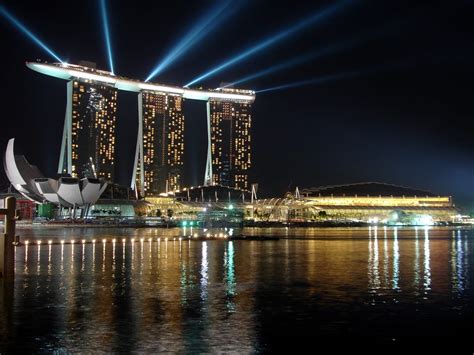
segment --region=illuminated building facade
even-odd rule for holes
[[[339,221],[351,221],[399,225],[428,225],[443,221],[453,221],[460,214],[450,196],[440,196],[427,191],[382,183],[371,182],[302,189],[295,195],[288,193],[285,198],[277,199],[260,199],[251,209],[251,214],[254,218],[272,221],[315,222],[324,220]]]
[[[85,80],[73,79],[67,83],[67,105],[58,173],[63,173],[80,178],[104,178],[108,180],[114,180],[115,135],[117,100],[117,90],[108,84]]]
[[[184,121],[183,106],[184,100],[182,96],[150,91],[139,92],[139,127],[135,165],[134,179],[138,179],[137,183],[144,196],[157,196],[161,193],[179,190],[181,185],[184,149]]]
[[[138,93],[138,133],[135,160],[130,187],[143,196],[155,196],[166,191],[171,192],[180,190],[182,183],[182,175],[184,144],[184,124],[183,105],[184,99],[207,101],[208,152],[204,185],[222,185],[235,188],[249,189],[248,174],[251,164],[251,137],[250,133],[251,121],[251,105],[255,99],[255,91],[227,88],[210,90],[164,85],[130,79],[105,71],[96,69],[94,64],[84,62],[80,65],[60,63],[26,62],[27,67],[37,72],[68,81],[68,97],[61,153],[58,172],[70,174],[77,177],[90,176],[104,177],[113,180],[114,170],[116,103],[118,90]]]
[[[251,102],[243,100],[210,99],[207,104],[208,124],[208,139],[209,143],[206,170],[205,185],[222,185],[240,189],[249,190],[248,174],[251,167]]]

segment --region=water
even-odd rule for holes
[[[18,230],[23,240],[28,239],[28,246],[16,248],[15,284],[6,284],[2,287],[0,310],[0,352],[41,352],[58,351],[87,352],[103,351],[124,352],[267,352],[303,346],[331,345],[332,349],[361,347],[380,350],[375,345],[393,346],[399,344],[408,346],[410,336],[431,336],[417,341],[417,346],[425,349],[448,343],[452,349],[472,349],[470,338],[474,307],[472,281],[474,270],[472,252],[474,235],[471,229],[356,228],[348,229],[251,229],[242,231],[248,235],[277,235],[284,238],[277,241],[179,240],[179,236],[197,233],[178,229],[33,228]],[[342,341],[318,337],[335,336]],[[449,341],[443,336],[453,336]]]

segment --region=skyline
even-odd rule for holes
[[[305,187],[362,181],[378,181],[428,189],[436,193],[454,195],[456,201],[466,204],[474,203],[474,163],[472,144],[467,128],[472,112],[469,102],[473,72],[467,63],[472,57],[472,50],[463,45],[470,28],[461,14],[454,22],[453,14],[459,12],[456,6],[470,7],[467,3],[461,2],[449,8],[446,4],[435,7],[420,3],[415,11],[406,5],[389,4],[383,13],[391,13],[394,18],[414,17],[419,31],[408,34],[412,22],[398,34],[388,36],[393,42],[375,40],[351,50],[299,65],[246,82],[245,87],[258,90],[351,71],[409,57],[415,64],[402,68],[287,90],[261,93],[254,105],[254,177],[251,182],[259,182],[263,194],[280,194],[289,187]],[[46,171],[55,171],[59,154],[61,128],[64,117],[64,83],[35,75],[24,67],[24,61],[38,58],[49,60],[41,49],[35,47],[5,21],[0,21],[2,39],[12,51],[2,58],[4,80],[11,82],[11,90],[4,90],[1,99],[6,115],[14,117],[0,136],[3,146],[8,138],[17,137],[18,145],[31,160]],[[294,53],[304,53],[347,38],[355,24],[368,30],[380,24],[381,10],[374,2],[360,1],[341,15],[294,38],[290,47],[286,44],[268,51],[266,58],[257,56],[255,60],[232,68],[203,83],[208,87],[218,87],[221,82],[234,82],[290,57]],[[53,31],[30,14],[47,10],[59,14],[64,8],[40,10],[34,5],[26,10],[21,4],[8,5],[9,9],[17,15],[43,39],[72,63],[83,59],[98,62],[98,68],[108,70],[108,59],[104,52],[99,11],[95,23],[67,40],[58,28],[84,24],[86,10],[96,6],[87,2],[70,25],[58,23]],[[260,5],[246,3],[228,20],[235,25],[208,34],[201,48],[194,49],[152,81],[181,85],[207,68],[244,49],[248,40],[241,43],[226,43],[224,33],[234,32],[243,15],[259,17],[253,10]],[[134,32],[127,36],[117,24],[118,18],[124,19],[125,10],[108,2],[110,31],[116,72],[121,75],[145,77],[160,56],[156,48],[136,50],[133,42]],[[302,3],[286,16],[277,6],[255,23],[248,22],[249,29],[238,29],[260,38],[302,18],[305,11],[313,11],[337,2],[322,2],[317,4]],[[136,122],[136,99],[128,94],[118,95],[124,106],[118,113],[117,142],[118,155],[123,156],[119,170],[126,171],[133,164],[134,146],[127,141]],[[202,140],[191,137],[191,148],[184,155],[189,163],[190,182],[201,180],[204,171],[192,172],[204,165],[206,149]],[[187,129],[201,137],[205,127],[205,106],[187,102]],[[197,3],[182,3],[172,12],[182,14],[175,18],[175,29],[194,22],[185,15],[196,11]],[[141,22],[131,14],[130,24],[143,22],[142,33],[147,33],[146,11]],[[449,49],[436,50],[437,38],[449,40]],[[32,125],[32,132],[23,132],[18,122]],[[122,172],[118,182],[126,184],[131,178]],[[159,43],[162,54],[171,41],[163,40]],[[81,35],[95,41],[81,45]],[[171,30],[168,38],[179,35],[179,31]],[[28,83],[28,87],[15,84],[16,80]],[[370,9],[369,14],[361,15],[363,9]],[[133,53],[140,53],[143,58],[137,58]],[[47,133],[40,128],[48,125]],[[399,49],[410,49],[405,54]],[[124,45],[133,47],[124,51]],[[44,151],[52,152],[44,157]]]

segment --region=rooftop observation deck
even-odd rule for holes
[[[145,82],[116,75],[106,71],[73,64],[60,63],[26,62],[27,67],[37,72],[50,76],[66,80],[71,80],[75,78],[86,80],[90,80],[114,86],[118,90],[134,92],[147,91],[159,92],[174,95],[178,95],[188,99],[207,101],[211,99],[251,102],[255,101],[255,91],[251,90],[229,88],[207,89],[196,89]]]

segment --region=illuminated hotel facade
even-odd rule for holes
[[[115,135],[117,100],[117,90],[110,85],[89,80],[71,79],[67,85],[67,104],[58,172],[62,174],[69,174],[74,177],[83,178],[104,178],[111,181],[114,179]]]
[[[182,190],[184,143],[184,123],[183,104],[185,99],[207,101],[208,151],[204,180],[204,185],[223,185],[248,190],[248,172],[251,166],[250,136],[251,118],[251,105],[255,99],[255,92],[250,90],[232,89],[205,90],[170,86],[138,81],[93,68],[88,65],[77,65],[61,63],[26,62],[27,67],[40,73],[69,81],[65,124],[58,172],[79,176],[92,173],[113,181],[114,175],[116,110],[118,90],[138,93],[138,133],[135,158],[130,187],[143,196],[157,196],[162,193]]]
[[[251,102],[244,100],[240,101],[221,99],[210,99],[207,104],[209,144],[205,178],[206,185],[221,185],[244,190],[249,190],[249,185],[248,174],[251,167]],[[227,91],[233,89],[222,89]]]
[[[184,100],[181,95],[168,94],[150,91],[141,91],[138,96],[139,112],[139,128],[135,161],[135,170],[134,179],[145,197],[158,195],[163,192],[180,190],[182,184],[184,147],[184,119],[183,106]]]

